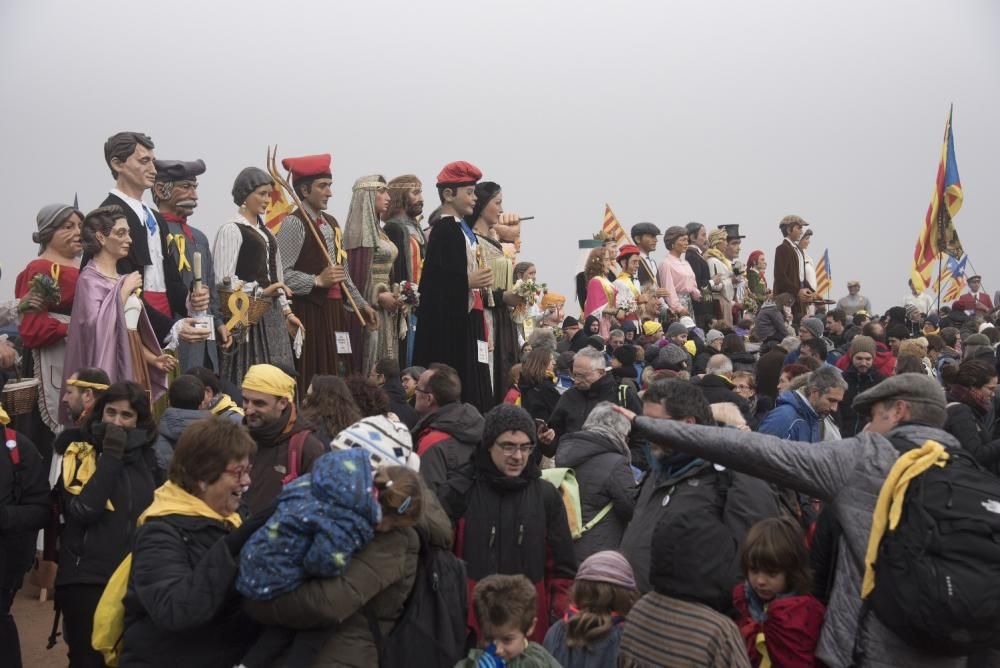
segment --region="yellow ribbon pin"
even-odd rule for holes
[[[52,263],[50,270],[50,274],[54,282],[58,284],[60,275],[61,268],[58,263]]]
[[[343,248],[342,242],[343,238],[342,230],[338,227],[333,227],[334,238],[335,260],[336,265],[343,265],[347,258],[347,252]]]
[[[178,271],[192,270],[191,265],[186,256],[186,238],[182,232],[174,235],[168,235],[168,248],[171,241],[175,243],[178,253]]]
[[[241,290],[235,291],[229,296],[227,303],[231,313],[233,314],[229,321],[225,325],[227,329],[231,331],[238,325],[249,326],[249,314],[250,298],[246,293]]]

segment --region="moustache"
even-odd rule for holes
[[[191,199],[187,199],[176,202],[175,206],[181,208],[195,209],[198,205],[198,201]]]

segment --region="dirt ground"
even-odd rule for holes
[[[39,601],[39,590],[26,581],[23,588],[18,592],[12,610],[19,634],[24,668],[39,668],[62,667],[69,665],[66,653],[67,649],[60,635],[58,644],[50,650],[46,649],[47,640],[51,629],[54,611],[51,596],[44,602]]]

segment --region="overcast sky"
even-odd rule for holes
[[[1,182],[6,192],[0,292],[12,296],[14,277],[36,253],[30,238],[38,208],[50,202],[71,202],[75,192],[84,211],[96,206],[113,184],[103,160],[103,141],[117,130],[137,130],[152,135],[160,158],[207,161],[200,188],[201,205],[190,221],[213,238],[218,225],[236,211],[229,192],[236,173],[246,165],[264,166],[266,145],[278,143],[281,156],[331,152],[335,184],[329,211],[343,222],[353,181],[363,174],[416,172],[425,182],[429,212],[436,203],[432,183],[443,163],[468,160],[503,187],[506,210],[537,217],[524,225],[522,258],[537,262],[540,278],[568,296],[580,257],[575,242],[599,230],[607,201],[627,228],[644,219],[660,225],[740,223],[746,252],[760,247],[772,259],[781,216],[795,212],[813,224],[815,260],[829,247],[836,298],[857,278],[879,313],[902,299],[916,240],[933,185],[948,105],[955,104],[954,131],[965,204],[957,219],[959,235],[990,292],[1000,287],[1000,274],[992,264],[1000,201],[1000,2],[977,1],[705,2],[413,2],[348,3],[175,0],[168,2],[4,0],[0,5]]]

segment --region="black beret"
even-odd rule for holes
[[[206,171],[206,167],[204,161],[200,159],[193,161],[163,160],[156,159],[154,162],[157,172],[155,180],[171,182],[187,180],[192,180]]]

